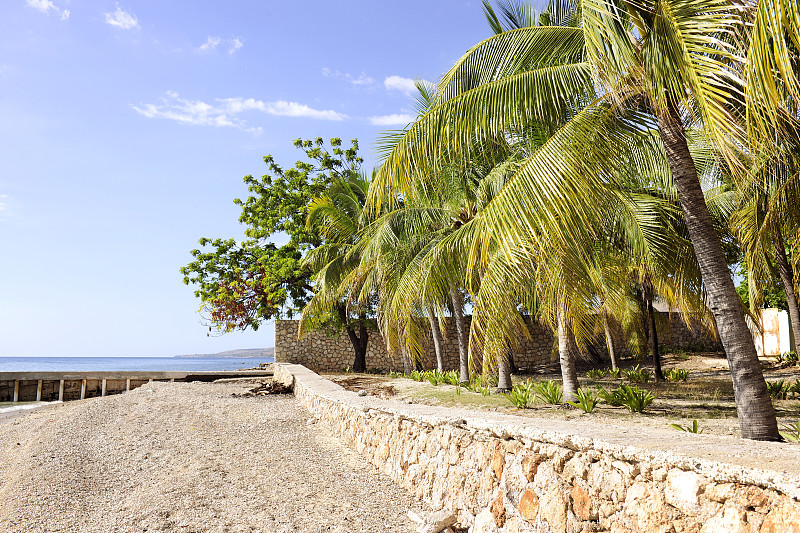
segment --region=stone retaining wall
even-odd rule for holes
[[[346,331],[333,338],[324,332],[309,332],[300,340],[297,335],[299,320],[276,320],[275,325],[275,362],[301,364],[317,372],[339,372],[353,365],[354,353]],[[702,345],[712,348],[719,347],[718,341],[697,327],[689,329],[677,313],[659,313],[659,340],[662,345],[687,348]],[[513,354],[515,364],[519,367],[526,368],[553,362],[554,335],[547,327],[536,321],[530,321],[528,327],[531,338],[522,340],[520,346]],[[400,355],[388,353],[383,339],[378,331],[370,331],[366,360],[368,369],[392,370],[399,372],[404,369]],[[443,340],[443,356],[445,369],[458,369],[459,351],[453,318],[447,318],[446,334]],[[424,343],[428,350],[423,362],[423,368],[436,368],[436,359],[430,332],[426,325],[427,334]],[[621,332],[616,332],[614,342],[617,353],[623,355],[630,353],[622,339]],[[605,356],[606,350],[604,336],[598,343],[596,350]],[[468,325],[471,317],[466,317]]]
[[[799,533],[800,525],[800,446],[680,433],[673,430],[646,429],[578,421],[558,421],[410,404],[356,395],[298,365],[275,365],[275,379],[293,386],[295,396],[316,418],[383,472],[436,509],[448,508],[457,514],[460,525],[475,533],[539,532],[543,533],[624,532],[666,533]]]

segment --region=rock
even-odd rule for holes
[[[700,530],[700,533],[750,533],[750,529],[746,519],[746,514],[744,510],[738,508],[727,506],[705,523]]]
[[[418,516],[414,518],[411,512],[409,512],[409,517],[418,522],[417,533],[439,533],[448,529],[456,523],[456,515],[452,512],[446,509],[441,510],[427,515],[424,519]],[[417,519],[421,520],[421,524],[418,520]]]
[[[498,481],[501,480],[505,464],[504,452],[503,447],[500,441],[496,441],[494,447],[492,462],[492,469]]]
[[[698,497],[701,491],[701,487],[705,484],[705,478],[694,472],[683,471],[679,470],[672,470],[667,474],[665,494],[666,502],[687,514],[696,514],[699,510]]]
[[[495,524],[494,517],[489,509],[484,509],[476,516],[473,527],[470,529],[470,533],[499,533],[499,530]]]
[[[760,533],[800,533],[800,512],[795,506],[785,501],[783,504],[775,508],[768,513],[761,527]]]
[[[537,495],[531,490],[526,490],[521,497],[518,509],[521,517],[528,522],[532,524],[534,523],[537,517],[539,508],[539,500]]]
[[[588,492],[576,484],[573,488],[571,495],[573,512],[582,520],[597,520],[597,513],[592,513],[592,502]]]
[[[358,396],[363,397],[368,395],[369,394],[367,390],[361,390],[358,392]]]
[[[504,495],[502,491],[500,492],[495,500],[493,500],[490,506],[490,510],[494,518],[496,524],[498,528],[502,528],[506,521],[506,513],[504,503]]]
[[[567,521],[567,500],[560,490],[548,490],[540,500],[540,505],[542,517],[547,521],[550,528],[553,533],[566,533]]]
[[[546,458],[538,454],[531,454],[524,457],[521,464],[523,473],[528,481],[531,482],[533,481],[537,472],[538,465],[544,461]]]
[[[723,503],[734,496],[735,492],[735,485],[732,483],[724,483],[722,484],[716,484],[706,487],[705,494],[708,499],[719,503]]]

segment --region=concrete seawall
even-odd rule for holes
[[[267,377],[272,375],[271,367],[265,370],[207,371],[137,371],[67,372],[0,372],[0,402],[41,401],[65,401],[120,393],[131,390],[151,381],[211,381],[228,378]]]

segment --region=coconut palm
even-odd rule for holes
[[[580,26],[526,27],[505,31],[474,46],[440,81],[436,106],[411,126],[386,154],[384,165],[371,192],[371,205],[378,206],[409,190],[414,177],[434,172],[444,161],[462,165],[485,148],[500,145],[532,123],[553,125],[553,136],[529,158],[501,193],[502,199],[485,216],[505,253],[541,233],[562,241],[586,242],[599,218],[597,206],[608,205],[606,183],[612,182],[632,143],[656,145],[668,162],[701,272],[706,295],[730,363],[742,433],[746,439],[779,439],[775,415],[752,341],[702,189],[685,134],[689,126],[700,127],[731,164],[737,163],[728,139],[743,144],[745,128],[739,119],[743,92],[737,67],[744,51],[731,28],[742,28],[742,7],[723,0],[703,0],[689,4],[676,0],[630,2],[623,0],[583,0],[578,7]],[[537,226],[548,231],[531,231]]]
[[[309,330],[334,322],[339,324],[347,333],[354,350],[353,370],[359,372],[366,371],[366,353],[368,341],[367,311],[370,303],[356,298],[361,288],[355,273],[360,261],[356,246],[364,225],[363,208],[370,180],[365,175],[352,173],[345,178],[336,178],[324,195],[312,200],[308,209],[307,224],[309,228],[319,221],[323,244],[307,253],[303,261],[314,273],[314,295],[302,310],[299,326],[299,337]]]

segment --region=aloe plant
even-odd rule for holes
[[[622,384],[620,387],[623,397],[622,404],[626,407],[633,413],[643,413],[646,408],[652,403],[655,397],[650,391],[626,384]]]
[[[527,408],[532,397],[533,382],[527,381],[524,383],[520,383],[513,385],[512,390],[506,395],[508,399],[516,408],[521,409]]]
[[[599,398],[591,390],[585,389],[580,389],[575,393],[576,401],[567,401],[567,403],[582,410],[586,413],[591,413],[595,408],[599,402]]]
[[[703,429],[699,427],[698,420],[694,419],[691,425],[683,426],[675,423],[671,423],[670,426],[678,430],[698,434],[703,432]]]
[[[546,403],[556,405],[562,404],[563,400],[563,392],[561,384],[553,380],[548,380],[548,381],[536,383],[534,387],[537,396],[538,396]]]
[[[665,372],[664,376],[666,380],[671,382],[686,381],[688,377],[689,371],[685,369],[676,368],[672,368]]]

